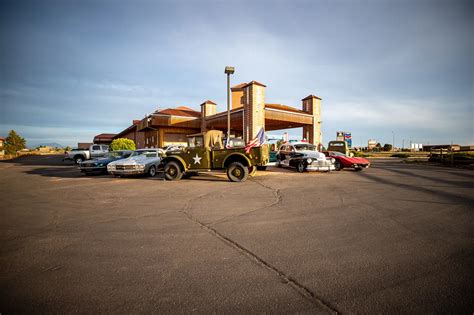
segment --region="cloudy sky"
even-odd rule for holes
[[[110,0],[96,1],[43,1],[1,0],[0,8],[0,136],[5,136],[13,128],[26,138],[30,145],[52,141],[67,145],[90,141],[94,135],[104,132],[116,133],[130,125],[132,120],[141,118],[156,109],[184,105],[199,110],[199,104],[208,98],[218,103],[218,110],[224,110],[226,102],[226,79],[223,70],[226,65],[235,66],[236,72],[232,79],[234,84],[255,80],[267,84],[266,101],[301,107],[301,99],[311,93],[322,97],[323,142],[334,139],[337,130],[352,131],[355,146],[372,138],[382,143],[391,143],[393,130],[397,147],[409,143],[449,143],[474,144],[473,113],[474,89],[474,2],[452,0],[332,1],[198,1],[114,1]],[[301,130],[295,129],[289,133],[299,137]]]

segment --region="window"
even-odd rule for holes
[[[93,146],[92,149],[93,150],[100,150],[100,146],[96,145],[97,146]]]

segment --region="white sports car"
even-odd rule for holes
[[[124,159],[109,163],[107,166],[107,171],[114,176],[127,175],[146,174],[152,177],[156,175],[157,169],[161,162],[161,159],[164,153],[163,149],[140,149],[134,151],[129,158]]]

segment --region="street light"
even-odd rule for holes
[[[227,143],[231,143],[229,142],[230,140],[230,75],[234,73],[235,71],[234,67],[226,66],[225,68],[225,72],[227,75]]]

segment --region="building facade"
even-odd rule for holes
[[[262,127],[267,131],[302,127],[302,138],[316,145],[321,144],[321,97],[310,95],[302,99],[302,105],[300,109],[281,104],[265,103],[265,85],[256,81],[236,85],[231,88],[232,107],[230,112],[231,128],[231,136],[242,138],[246,142],[254,138]],[[221,130],[226,134],[227,128],[227,111],[217,113],[217,106],[215,102],[208,100],[200,104],[200,112],[184,106],[156,111],[141,120],[134,120],[130,126],[114,136],[114,138],[127,138],[135,141],[137,148],[158,147],[174,144],[186,144],[187,135],[214,129]]]

